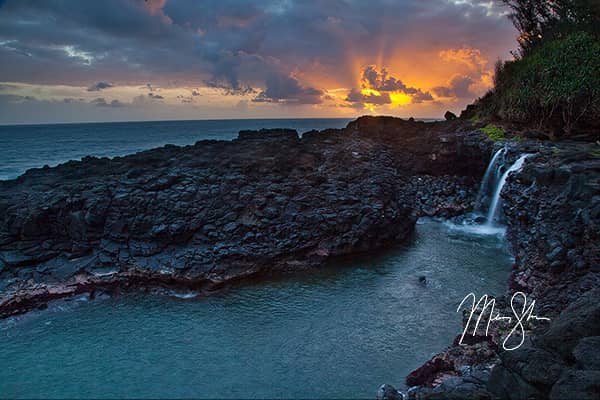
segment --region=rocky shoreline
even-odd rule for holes
[[[47,301],[84,292],[136,285],[178,287],[209,291],[245,277],[317,267],[333,257],[376,249],[401,241],[411,232],[419,215],[453,216],[471,208],[479,171],[485,167],[485,157],[480,155],[481,134],[462,122],[426,124],[395,119],[366,117],[349,124],[346,129],[304,133],[301,139],[294,130],[242,131],[235,141],[202,141],[187,147],[167,146],[125,157],[101,159],[90,157],[51,168],[32,169],[16,180],[0,182],[0,317],[6,317],[44,306]]]
[[[527,325],[529,340],[519,352],[502,352],[499,342],[503,332],[499,329],[487,337],[479,334],[464,344],[456,343],[406,377],[410,398],[540,398],[589,397],[598,392],[599,373],[597,347],[600,330],[599,280],[600,192],[600,161],[595,143],[553,143],[534,140],[492,142],[480,131],[480,125],[461,119],[443,122],[426,123],[387,117],[361,117],[343,129],[307,132],[301,137],[293,130],[242,131],[235,141],[202,141],[186,147],[170,146],[112,159],[90,157],[55,167],[30,170],[16,180],[0,182],[0,318],[46,306],[47,301],[78,294],[134,288],[184,288],[207,294],[232,282],[258,275],[292,272],[321,266],[332,258],[378,249],[405,240],[419,216],[453,217],[471,211],[480,179],[494,150],[505,145],[512,160],[524,153],[532,154],[521,171],[510,176],[503,194],[508,236],[516,258],[506,298],[499,300],[499,306],[507,308],[509,294],[520,289],[537,300],[537,312],[552,318],[551,324]],[[378,397],[391,399],[400,395],[395,389],[385,386]],[[541,364],[549,366],[551,373],[535,373]]]
[[[502,350],[502,341],[507,333],[506,329],[491,330],[489,337],[485,335],[482,328],[462,344],[458,344],[458,335],[452,346],[434,357],[407,377],[408,397],[416,399],[545,399],[593,399],[600,395],[600,356],[598,352],[600,341],[600,179],[600,158],[597,153],[598,145],[593,143],[560,142],[556,143],[531,141],[496,144],[508,148],[509,157],[515,159],[522,154],[531,154],[522,170],[512,175],[503,191],[504,211],[506,217],[507,235],[515,256],[515,263],[509,281],[507,295],[497,301],[502,315],[513,315],[509,302],[512,294],[520,290],[536,301],[535,314],[551,318],[550,323],[531,321],[525,323],[526,341],[517,351]],[[381,398],[392,398],[400,394],[388,385],[380,390]]]

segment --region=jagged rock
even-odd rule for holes
[[[532,142],[506,143],[508,163],[525,153],[531,153],[522,170],[509,175],[501,195],[508,238],[515,253],[515,263],[509,282],[510,291],[524,291],[530,300],[536,300],[534,314],[551,318],[551,321],[528,321],[526,334],[528,342],[517,350],[508,352],[492,345],[490,354],[478,350],[482,343],[479,338],[460,346],[455,342],[449,349],[438,355],[411,374],[409,378],[419,375],[418,383],[428,386],[426,392],[438,391],[446,379],[457,382],[454,376],[461,376],[461,365],[495,365],[487,382],[487,389],[498,398],[547,398],[551,396],[574,398],[589,396],[599,387],[587,384],[597,367],[597,338],[600,334],[600,307],[597,300],[600,296],[600,198],[599,194],[600,159],[593,155],[593,144],[560,142],[551,144]],[[497,304],[501,315],[513,315],[507,302]],[[464,355],[477,350],[481,356],[474,359],[464,359]],[[434,360],[445,360],[443,368],[433,368]],[[492,330],[492,343],[503,340]],[[581,388],[568,387],[574,383],[581,383]]]
[[[378,390],[376,396],[377,400],[403,400],[403,395],[397,390],[392,386],[388,384],[383,384]]]
[[[494,398],[515,400],[526,399],[540,399],[546,397],[545,394],[533,385],[525,381],[520,375],[509,370],[502,365],[498,365],[494,369],[487,384],[488,391],[493,394]]]
[[[194,289],[212,291],[230,281],[265,272],[290,271],[318,266],[331,257],[377,248],[401,241],[411,233],[416,217],[425,215],[451,217],[471,209],[475,188],[485,168],[493,146],[468,119],[477,111],[472,107],[461,114],[460,120],[426,123],[387,117],[361,117],[343,129],[308,132],[300,138],[294,130],[243,131],[235,141],[204,141],[187,147],[167,146],[130,156],[111,159],[86,158],[52,168],[34,169],[15,180],[0,182],[0,317],[27,311],[54,299],[96,290],[143,285],[185,285]],[[502,193],[507,235],[514,251],[515,263],[508,288],[525,292],[536,301],[536,313],[553,319],[550,323],[531,323],[526,334],[532,341],[511,355],[500,350],[497,331],[489,338],[475,337],[463,346],[456,343],[407,377],[408,385],[423,385],[410,393],[427,398],[488,398],[491,393],[502,398],[566,398],[597,395],[597,362],[594,351],[600,331],[600,288],[600,162],[591,144],[526,142],[506,143],[508,160],[532,152],[522,170],[511,174]]]
[[[553,386],[549,396],[550,400],[569,399],[588,400],[598,399],[600,392],[600,371],[596,370],[574,370],[570,369],[565,372],[557,383]]]
[[[586,337],[580,340],[578,344],[573,351],[573,355],[579,367],[583,369],[597,370],[600,371],[600,354],[598,350],[600,349],[600,336],[593,336],[589,337]]]
[[[25,303],[34,306],[37,292],[32,289],[37,284],[73,284],[76,292],[98,285],[180,285],[208,287],[255,274],[319,266],[328,258],[382,247],[401,241],[411,233],[416,219],[426,207],[431,215],[455,215],[469,208],[480,171],[485,167],[485,156],[476,151],[483,135],[456,120],[452,125],[438,123],[426,124],[391,118],[363,117],[349,124],[346,129],[309,133],[300,138],[295,130],[282,129],[241,132],[235,141],[201,141],[192,146],[168,146],[114,159],[88,157],[51,168],[30,170],[16,180],[0,182],[0,281],[11,282],[0,294],[0,316],[26,310]],[[116,268],[117,274],[100,278],[91,271],[110,266]],[[88,274],[91,278],[84,284],[73,282],[77,274]],[[418,191],[427,191],[427,205],[416,198]],[[12,300],[18,291],[23,301],[17,308]],[[50,295],[41,292],[38,299],[45,302]],[[455,196],[460,191],[467,192],[466,197]]]

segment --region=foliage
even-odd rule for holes
[[[480,128],[481,132],[487,135],[490,140],[495,141],[504,140],[505,138],[505,130],[501,127],[491,124],[487,124],[484,128]]]
[[[480,112],[487,116],[530,124],[536,124],[538,128],[561,128],[568,135],[577,123],[600,121],[600,40],[585,32],[575,32],[561,39],[552,40],[541,45],[527,56],[503,63],[498,63],[496,67],[495,86],[488,94],[479,100]]]
[[[521,56],[525,56],[536,50],[542,44],[552,40],[563,38],[574,32],[584,31],[600,39],[600,0],[501,0],[510,10],[510,18],[519,32],[519,40]]]

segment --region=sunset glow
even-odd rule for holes
[[[412,100],[411,96],[403,93],[391,93],[390,96],[392,103],[390,104],[394,107],[406,105],[411,103],[413,101]]]
[[[480,2],[435,0],[425,7],[420,1],[385,2],[379,5],[356,1],[325,2],[316,7],[299,2],[274,0],[220,5],[172,0],[157,1],[112,0],[104,6],[92,7],[88,2],[77,2],[67,7],[59,2],[24,2],[9,0],[0,3],[0,123],[16,123],[33,119],[40,122],[164,119],[290,117],[351,117],[370,112],[408,117],[438,117],[448,110],[457,112],[491,87],[494,61],[508,58],[514,45],[514,31],[502,10]],[[123,15],[117,19],[112,9]]]

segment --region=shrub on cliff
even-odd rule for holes
[[[481,132],[487,135],[490,140],[495,141],[504,140],[505,138],[505,130],[501,127],[491,124],[489,124],[484,127],[479,129]]]
[[[600,41],[592,34],[585,32],[573,32],[564,37],[546,42],[525,56],[504,63],[500,62],[496,66],[495,87],[479,101],[479,110],[485,116],[529,124],[535,124],[539,128],[559,129],[568,135],[577,124],[593,124],[600,121]]]
[[[545,43],[554,40],[563,38],[574,32],[586,32],[600,39],[600,0],[498,0],[507,6],[510,12],[509,17],[519,32],[518,40],[520,47],[520,56],[527,56]]]

